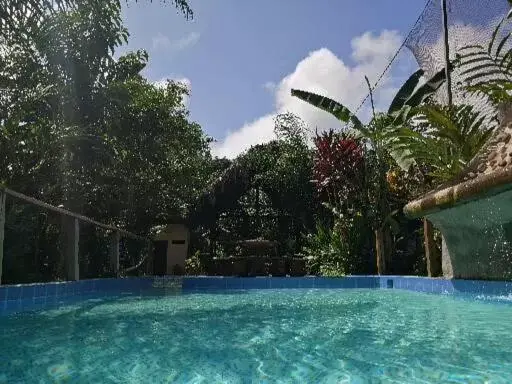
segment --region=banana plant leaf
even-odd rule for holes
[[[420,69],[412,74],[406,82],[402,86],[397,93],[392,101],[388,110],[388,114],[392,114],[400,110],[405,104],[405,103],[410,97],[416,88],[420,80],[424,74],[424,70]]]
[[[365,129],[361,121],[347,107],[336,101],[327,97],[303,90],[291,89],[291,95],[300,99],[314,106],[331,114],[341,121],[347,123],[352,123],[355,129],[361,131]]]

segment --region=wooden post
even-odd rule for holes
[[[62,220],[63,226],[62,224],[63,247],[66,270],[66,279],[72,281],[79,281],[79,219],[67,216],[63,216]]]
[[[119,251],[120,235],[119,231],[115,231],[111,234],[110,243],[110,264],[113,271],[116,277],[119,275]]]
[[[0,283],[1,285],[2,275],[3,256],[4,248],[3,244],[4,242],[4,234],[5,220],[6,214],[5,209],[6,193],[2,190],[0,190]]]
[[[442,267],[441,260],[441,256],[437,249],[435,245],[433,233],[434,229],[432,223],[425,218],[424,219],[424,241],[425,255],[427,263],[427,269],[429,277],[439,277],[441,274]]]
[[[382,228],[375,229],[375,249],[377,261],[377,274],[382,275],[386,273],[386,265],[384,243],[384,234]]]

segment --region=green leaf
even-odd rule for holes
[[[327,97],[323,96],[310,92],[294,89],[291,90],[291,95],[300,99],[314,106],[331,114],[341,121],[346,123],[351,122],[354,126],[354,128],[359,130],[363,129],[363,125],[359,119],[346,107],[340,103]]]
[[[446,73],[444,68],[438,72],[424,84],[417,89],[403,104],[411,107],[415,107],[420,105],[440,88],[446,79]],[[451,66],[449,70],[453,70]]]
[[[419,69],[419,70],[412,74],[402,86],[397,93],[392,101],[388,110],[388,114],[392,114],[398,111],[403,107],[405,103],[410,97],[414,91],[424,73],[423,69]]]

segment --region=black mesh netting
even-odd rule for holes
[[[448,29],[450,52],[450,58],[452,61],[464,46],[477,45],[487,46],[496,27],[510,8],[509,0],[447,0],[448,20]],[[416,24],[406,42],[406,46],[411,50],[419,65],[425,72],[427,77],[431,77],[445,66],[443,29],[443,21],[441,0],[429,0],[418,23]],[[493,108],[487,100],[481,97],[469,96],[463,91],[463,85],[467,84],[460,68],[456,68],[452,74],[452,84],[453,100],[455,104],[462,103],[471,104],[478,110],[489,116],[493,115]],[[446,104],[447,100],[446,87],[441,87],[436,96],[438,102]],[[510,32],[510,27],[504,29],[502,33]]]

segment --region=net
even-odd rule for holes
[[[450,60],[456,59],[462,48],[472,45],[479,45],[487,47],[496,27],[510,8],[509,0],[447,0],[448,24],[448,38],[450,50]],[[420,66],[425,72],[427,79],[445,67],[443,16],[441,0],[429,0],[423,13],[406,40],[406,47],[410,49]],[[467,82],[462,68],[456,67],[452,74],[452,91],[454,104],[470,104],[478,111],[483,113],[487,116],[494,116],[496,111],[487,98],[473,95],[469,96],[464,88]],[[446,105],[448,100],[446,87],[441,87],[435,96],[436,101]],[[510,28],[504,28],[502,34],[510,32]],[[493,79],[492,75],[485,80]]]

